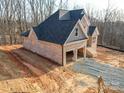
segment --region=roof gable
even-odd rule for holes
[[[98,32],[97,26],[95,30],[92,35],[93,36],[98,36],[99,34],[99,30]]]
[[[87,36],[84,32],[79,23],[79,21],[78,21],[73,29],[65,43],[67,43],[75,41],[87,39]]]
[[[88,36],[92,36],[96,29],[96,26],[89,26],[88,33],[87,31]]]

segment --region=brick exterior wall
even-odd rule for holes
[[[24,48],[25,48],[32,51],[33,52],[34,52],[42,56],[54,61],[55,62],[56,62],[61,65],[62,65],[62,46],[60,45],[48,42],[39,40],[37,40],[37,38],[34,32],[35,31],[31,31],[29,35],[29,37],[25,37],[24,39],[24,43],[23,44]]]

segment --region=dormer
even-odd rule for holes
[[[59,10],[59,20],[70,20],[71,18],[70,19],[70,15],[69,11],[65,10],[61,10],[63,9]]]

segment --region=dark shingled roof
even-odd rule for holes
[[[96,28],[96,26],[89,26],[89,28],[88,33],[87,31],[88,36],[92,36],[92,35],[94,32]]]
[[[34,30],[39,40],[42,40],[54,43],[61,44],[61,45],[64,44],[69,35],[79,19],[81,19],[83,16],[85,14],[83,9],[78,9],[80,10],[73,10],[69,11],[65,10],[59,10],[49,17],[47,18],[49,19],[47,19],[36,27],[33,27]],[[59,15],[60,17],[59,13],[63,11],[67,11],[66,13],[68,12],[70,14],[70,18],[67,20],[59,20]]]
[[[27,37],[28,36],[30,31],[25,31],[27,32],[23,32],[22,31],[21,36],[23,36]]]
[[[78,20],[82,18],[84,16],[85,12],[83,9],[78,9],[80,10],[74,10],[70,11],[71,20]]]

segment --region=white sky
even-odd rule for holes
[[[77,5],[81,7],[81,8],[84,7],[88,6],[88,4],[91,8],[100,9],[106,9],[106,8],[108,4],[108,0],[68,0],[69,7],[70,9],[73,8],[74,5]],[[124,0],[110,0],[111,7],[112,5],[114,8],[123,9],[124,11]]]

